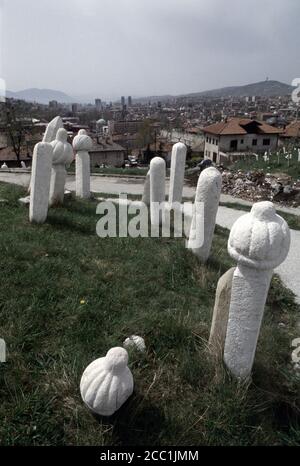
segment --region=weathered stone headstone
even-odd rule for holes
[[[229,311],[231,295],[232,282],[235,266],[226,272],[219,280],[217,285],[213,315],[211,328],[209,340],[209,346],[212,354],[214,354],[218,358],[222,358],[223,354],[228,320]]]
[[[57,116],[48,124],[44,135],[43,138],[43,142],[47,142],[50,143],[56,139],[56,137],[57,133],[60,128],[63,128],[63,122],[60,116]]]
[[[63,128],[63,122],[60,116],[58,116],[49,122],[46,128],[43,138],[42,142],[46,143],[50,143],[56,139],[56,137],[57,133],[60,128]],[[32,173],[28,188],[28,194],[30,194],[32,187],[31,189],[32,177]]]
[[[233,276],[230,307],[228,321],[224,352],[224,361],[233,375],[239,378],[247,378],[251,373],[267,296],[274,268],[284,261],[288,253],[290,244],[290,232],[287,223],[276,212],[274,205],[270,202],[260,202],[253,205],[251,212],[239,218],[232,227],[228,242],[228,253],[238,262]]]
[[[187,247],[194,252],[203,263],[208,259],[210,252],[212,243],[220,197],[222,184],[222,177],[220,172],[214,167],[210,167],[202,171],[198,180],[195,199],[195,210],[192,221],[189,240]],[[203,235],[200,234],[199,228],[203,228]],[[201,239],[202,244],[199,244],[198,238]]]
[[[81,397],[88,408],[93,412],[99,415],[106,416],[112,416],[125,402],[129,398],[133,392],[133,378],[130,370],[127,365],[128,363],[128,352],[123,348],[117,347],[109,350],[105,357],[100,358],[92,362],[85,370],[81,378],[80,387]]]
[[[88,151],[92,149],[93,143],[91,138],[87,134],[85,130],[81,129],[78,134],[73,141],[73,148],[76,154],[75,160],[76,168],[76,196],[82,198],[90,198],[90,156]]]
[[[30,222],[42,223],[46,220],[48,211],[49,199],[50,184],[52,165],[53,149],[50,143],[37,143],[34,149],[32,164],[31,190],[30,197],[29,218]]]
[[[172,147],[171,164],[170,184],[169,189],[169,203],[171,204],[175,202],[182,203],[182,196],[184,181],[185,166],[187,149],[184,143],[178,142]]]
[[[166,166],[164,159],[160,157],[154,157],[150,163],[150,207],[151,225],[157,225],[161,224],[164,217],[164,212],[165,192],[165,188]]]
[[[51,178],[50,189],[50,205],[60,204],[63,203],[65,189],[66,175],[66,166],[72,162],[73,158],[73,150],[71,145],[67,141],[68,135],[65,129],[62,128],[58,130],[57,135],[55,140],[50,143],[53,149],[53,161]]]

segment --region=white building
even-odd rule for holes
[[[254,120],[242,118],[233,118],[225,121],[207,126],[203,128],[205,142],[204,157],[212,160],[213,162],[220,163],[230,156],[232,158],[234,154],[249,153],[259,153],[277,149],[279,136],[282,130],[269,125],[265,123]]]

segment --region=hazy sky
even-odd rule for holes
[[[228,85],[243,84],[263,80],[267,77],[291,83],[292,79],[300,76],[300,0],[165,0],[0,0],[2,13],[1,30],[1,74],[10,90],[19,90],[32,87],[57,89],[72,95],[91,95],[102,98],[130,95],[134,96],[184,93],[205,90]]]

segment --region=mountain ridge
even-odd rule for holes
[[[222,88],[199,92],[194,93],[184,94],[184,96],[190,96],[219,97],[231,97],[229,96],[236,97],[259,96],[263,97],[280,96],[288,95],[293,91],[294,87],[285,83],[279,81],[271,80],[259,81],[261,82],[252,83],[244,85],[223,87]]]
[[[187,98],[208,97],[212,98],[231,97],[243,97],[250,96],[267,97],[284,96],[292,93],[294,87],[288,84],[274,80],[267,80],[249,84],[236,86],[230,86],[204,91],[175,95],[164,95],[156,96],[136,97],[132,99],[136,102],[155,101],[165,101],[174,98]],[[64,92],[51,89],[45,89],[31,88],[18,91],[7,91],[6,96],[9,98],[24,100],[30,102],[35,102],[48,105],[50,101],[55,100],[60,103],[65,103],[69,104],[74,103],[88,103],[94,100],[92,97],[84,99],[81,97],[70,96]]]
[[[55,100],[60,103],[70,103],[75,102],[72,97],[61,91],[50,89],[46,89],[31,88],[18,91],[7,91],[5,95],[9,98],[24,100],[30,102],[35,102],[48,105],[50,101]]]

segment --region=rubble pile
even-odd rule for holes
[[[294,182],[290,176],[285,174],[279,173],[266,174],[261,170],[250,171],[246,172],[240,171],[235,172],[225,169],[222,172],[222,181],[223,185],[222,190],[223,193],[255,202],[263,200],[268,200],[292,206],[300,206],[300,180]]]

